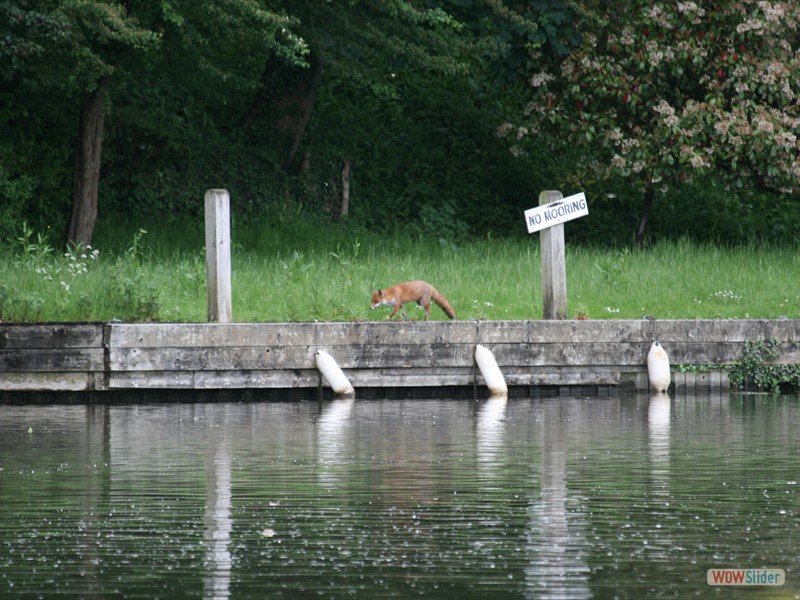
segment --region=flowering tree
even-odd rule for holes
[[[584,148],[582,167],[601,177],[623,176],[634,181],[643,192],[644,203],[636,243],[642,242],[654,195],[698,173],[714,172],[736,189],[755,184],[782,194],[797,195],[800,190],[800,167],[798,137],[800,130],[800,60],[800,3],[747,0],[697,3],[689,1],[612,1],[586,0],[581,3],[579,29],[584,32],[583,44],[560,64],[560,72],[553,69],[538,72],[528,79],[531,97],[523,127],[504,124],[498,134],[515,137],[514,153],[523,148],[523,138],[539,131],[547,131],[555,152],[561,144]]]

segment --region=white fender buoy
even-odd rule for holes
[[[659,342],[654,341],[651,346],[647,358],[648,376],[651,389],[657,393],[666,393],[671,381],[670,365],[668,355]]]
[[[332,356],[323,350],[316,351],[316,363],[317,367],[336,394],[340,396],[354,396],[355,392],[353,387],[345,375]]]
[[[491,395],[494,396],[507,395],[508,391],[507,385],[493,354],[488,348],[478,344],[475,350],[475,359]]]

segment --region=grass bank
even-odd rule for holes
[[[539,319],[542,311],[538,237],[475,241],[458,246],[433,240],[415,240],[400,236],[387,238],[342,227],[304,224],[235,228],[233,259],[233,320],[249,322],[382,320],[392,309],[368,310],[371,289],[411,279],[426,279],[448,297],[461,319]],[[205,269],[202,226],[164,226],[149,227],[147,232],[121,228],[99,232],[97,247],[61,256],[36,232],[26,231],[0,256],[0,319],[7,322],[124,320],[137,321],[202,322],[206,320]],[[567,265],[569,318],[638,319],[647,314],[657,318],[800,318],[800,256],[797,245],[782,247],[764,245],[724,248],[681,241],[661,243],[641,251],[570,246],[568,234]],[[420,319],[425,315],[412,304],[406,310],[409,318]],[[446,319],[444,313],[433,306],[431,319]]]

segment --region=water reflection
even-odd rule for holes
[[[324,487],[331,488],[336,487],[341,481],[341,472],[340,465],[347,464],[347,442],[352,433],[352,429],[350,420],[355,402],[354,398],[337,398],[328,403],[323,407],[317,427],[317,442],[319,462],[319,481]]]
[[[230,589],[232,562],[230,548],[233,523],[231,516],[232,505],[231,468],[232,455],[230,438],[227,428],[218,440],[211,441],[207,447],[206,478],[207,484],[205,520],[205,568],[203,597],[208,600],[223,600],[230,597]]]
[[[253,598],[339,597],[378,598],[626,598],[709,597],[759,598],[765,590],[710,589],[704,577],[708,567],[783,567],[788,580],[781,597],[797,596],[797,536],[800,529],[800,406],[796,397],[710,396],[486,400],[479,403],[440,400],[285,403],[0,407],[0,597]]]
[[[666,519],[670,512],[671,493],[670,488],[670,459],[671,398],[665,393],[656,393],[650,397],[648,407],[648,439],[650,482],[649,492],[652,496],[653,512],[657,519],[662,514]],[[653,537],[651,554],[654,559],[668,560],[674,544],[668,528],[657,522],[655,527],[659,530],[659,535]]]
[[[504,454],[503,448],[507,402],[507,396],[500,395],[491,397],[483,401],[478,409],[476,429],[476,440],[478,467],[482,477],[491,481],[495,476]]]
[[[526,598],[563,599],[569,598],[580,599],[592,597],[587,583],[589,571],[585,556],[587,545],[581,526],[583,518],[580,498],[572,498],[567,486],[568,421],[563,418],[540,429],[540,440],[542,457],[539,472],[541,495],[529,507],[529,527],[527,542],[530,563],[526,570]]]
[[[668,495],[669,479],[671,402],[670,397],[662,392],[650,397],[648,408],[648,428],[649,436],[648,441],[653,488],[655,493]]]

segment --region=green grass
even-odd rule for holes
[[[305,223],[238,228],[234,231],[233,274],[233,320],[249,322],[382,320],[392,311],[388,306],[369,311],[371,289],[411,279],[426,279],[447,296],[461,319],[540,319],[542,312],[538,237],[478,241],[457,245],[400,236],[388,238],[342,226]],[[124,320],[131,321],[205,322],[206,318],[205,264],[201,226],[161,225],[136,234],[132,228],[108,228],[97,233],[99,257],[90,252],[60,256],[34,232],[27,232],[0,256],[0,319],[7,322]],[[570,246],[567,232],[567,286],[569,318],[636,319],[649,315],[659,319],[734,318],[800,318],[800,257],[797,246],[775,247],[761,244],[729,249],[680,241],[664,243],[639,251]],[[423,312],[411,304],[405,309],[410,319],[423,319]],[[447,319],[441,309],[432,307],[431,319]]]

